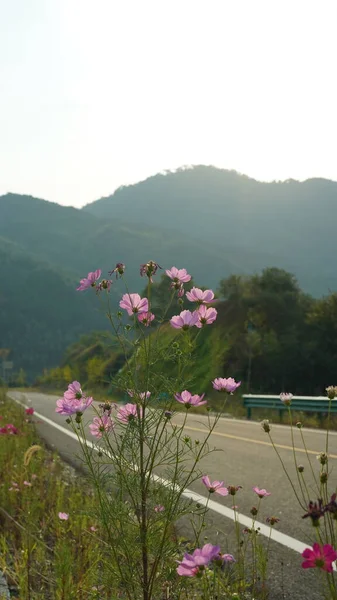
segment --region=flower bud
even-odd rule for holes
[[[72,423],[71,422],[71,419],[69,418],[68,418],[64,421],[68,424]]]
[[[300,421],[296,423],[296,427],[299,429],[301,429],[303,426],[301,422]]]
[[[320,474],[320,482],[323,484],[327,483],[328,477],[328,473],[324,471],[323,470]]]
[[[337,395],[337,386],[330,386],[326,388],[326,391],[329,399],[333,400]]]
[[[270,432],[271,428],[271,427],[270,423],[268,419],[264,419],[266,420],[261,421],[261,425],[264,431],[268,433]]]
[[[254,506],[253,506],[250,511],[250,513],[253,515],[251,516],[256,516],[258,513],[258,509]]]
[[[327,464],[328,460],[328,455],[324,452],[322,452],[316,457],[319,462],[323,465]]]
[[[298,468],[298,472],[302,473],[304,470],[304,466],[302,465],[298,465],[297,470]]]

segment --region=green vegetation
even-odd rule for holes
[[[337,293],[317,301],[300,290],[295,277],[281,269],[265,269],[262,274],[249,277],[233,276],[221,281],[218,293],[219,299],[214,302],[218,312],[217,327],[207,326],[199,332],[199,342],[187,376],[191,381],[190,389],[198,393],[207,392],[211,405],[216,408],[218,396],[213,390],[210,382],[213,378],[233,376],[242,382],[241,393],[265,393],[278,394],[286,389],[296,395],[319,395],[325,393],[325,388],[335,381],[335,367],[337,356]],[[88,336],[84,336],[67,350],[60,367],[46,372],[38,380],[38,384],[63,389],[72,379],[77,378],[92,389],[101,381],[101,390],[112,390],[111,381],[123,366],[125,359],[117,348],[116,340],[103,333],[96,332]],[[154,309],[159,312],[168,293],[167,281],[164,277],[152,286]],[[177,332],[167,324],[161,326],[160,343],[165,346],[176,339]],[[169,355],[156,365],[162,375],[170,377],[174,365]],[[177,306],[176,299],[169,310],[177,315],[184,306]],[[151,328],[151,334],[156,340],[157,330]]]
[[[97,503],[92,492],[84,480],[63,464],[57,455],[46,450],[37,435],[32,423],[27,421],[23,409],[1,397],[0,408],[1,424],[12,423],[19,429],[18,435],[6,435],[6,443],[0,443],[0,530],[0,567],[12,589],[13,595],[32,600],[77,600],[113,598],[116,580],[111,556],[106,547],[106,533],[98,525]],[[69,520],[60,520],[59,512],[69,514]]]

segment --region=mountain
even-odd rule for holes
[[[335,226],[337,219],[337,182],[321,179],[312,179],[302,182],[291,180],[281,182],[263,183],[232,171],[205,166],[196,166],[153,176],[137,184],[119,188],[114,194],[85,206],[83,211],[98,217],[122,219],[127,215],[131,223],[156,227],[164,226],[183,236],[193,236],[203,248],[210,248],[219,256],[226,256],[229,261],[236,266],[236,272],[254,272],[268,266],[274,266],[288,270],[296,275],[302,288],[317,297],[337,289],[337,272],[334,259],[337,249]]]
[[[139,265],[153,258],[166,268],[183,263],[191,272],[199,274],[200,282],[214,286],[219,279],[234,271],[240,271],[240,267],[215,249],[201,246],[195,237],[182,235],[174,230],[143,225],[139,226],[125,217],[124,221],[113,218],[99,218],[89,213],[28,196],[8,194],[0,198],[0,301],[0,348],[11,348],[9,360],[13,361],[16,370],[25,369],[30,379],[43,370],[58,364],[65,348],[82,334],[109,327],[100,303],[91,290],[85,293],[76,292],[76,284],[90,271],[101,268],[105,276],[119,261],[127,264],[127,282],[130,290],[139,292],[145,287],[145,280],[139,276]],[[123,282],[114,280],[111,292],[111,304],[114,309],[125,289]]]
[[[0,276],[1,280],[0,293],[0,346],[11,350],[7,360],[13,361],[15,372],[24,369],[30,381],[44,368],[57,364],[67,345],[75,340],[86,331],[102,325],[102,316],[93,309],[91,297],[85,296],[80,303],[75,288],[75,281],[60,271],[55,270],[47,264],[36,260],[13,242],[0,237]]]
[[[0,198],[0,348],[11,348],[10,360],[27,371],[30,377],[46,368],[59,364],[64,349],[82,334],[106,327],[107,323],[95,294],[90,291],[82,294],[75,291],[77,282],[89,272],[101,267],[105,277],[118,261],[125,263],[129,291],[141,292],[146,282],[139,276],[139,265],[152,259],[165,268],[175,266],[188,268],[198,286],[217,287],[219,281],[233,274],[250,274],[272,266],[287,270],[295,274],[302,289],[317,297],[337,289],[337,273],[335,265],[337,246],[335,227],[337,220],[337,183],[316,178],[300,183],[295,181],[262,183],[234,172],[203,166],[197,166],[154,176],[138,184],[121,188],[111,196],[97,201],[80,210],[24,195],[6,194]],[[111,292],[111,304],[114,309],[125,290],[123,282],[114,280]]]

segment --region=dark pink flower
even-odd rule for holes
[[[64,397],[57,400],[56,404],[57,406],[55,412],[59,413],[59,414],[68,416],[79,412],[82,413],[92,404],[94,398],[90,397],[86,398],[84,397],[80,400],[73,400],[75,399],[70,400]]]
[[[207,488],[210,493],[217,493],[223,496],[227,496],[228,494],[228,490],[223,484],[225,483],[222,481],[217,481],[211,482],[209,477],[205,475],[205,476],[202,477],[202,481]]]
[[[181,329],[186,330],[191,327],[195,325],[199,321],[199,317],[196,312],[192,312],[185,310],[180,313],[180,315],[174,316],[170,319],[171,326],[177,329]]]
[[[178,269],[175,267],[170,267],[172,268],[165,271],[167,276],[173,281],[173,284],[178,284],[178,286],[180,286],[184,283],[186,283],[190,281],[192,276],[187,273],[186,269]]]
[[[196,302],[199,304],[204,304],[212,302],[214,298],[214,294],[212,290],[206,290],[204,291],[198,288],[194,287],[189,291],[185,293],[188,300],[192,302]]]
[[[91,287],[96,287],[96,283],[99,278],[100,278],[101,274],[101,270],[97,269],[96,271],[88,273],[87,277],[80,280],[80,285],[77,289],[77,291],[83,291]]]
[[[268,492],[264,489],[259,489],[258,487],[254,487],[253,490],[258,496],[260,498],[266,497],[271,495],[272,494]]]
[[[126,424],[138,417],[137,412],[137,405],[135,404],[129,403],[124,406],[118,409],[117,416],[117,417],[121,422]],[[142,407],[139,407],[140,413],[140,417],[142,414]]]
[[[196,327],[201,328],[206,325],[212,324],[216,319],[217,317],[217,310],[214,308],[208,308],[204,305],[201,305],[197,311],[195,311],[198,316],[198,320],[196,323]]]
[[[137,317],[139,322],[143,324],[144,326],[148,327],[153,320],[154,320],[155,316],[153,313],[149,312],[140,313]]]
[[[322,545],[322,546],[317,543],[313,543],[313,548],[307,548],[302,552],[302,557],[306,559],[302,564],[302,568],[319,568],[328,572],[333,572],[332,563],[336,561],[337,557],[337,553],[330,544]]]
[[[59,519],[62,520],[68,520],[69,518],[69,514],[63,512],[59,512],[58,515]]]
[[[106,415],[102,415],[101,417],[93,417],[93,423],[89,424],[90,434],[99,439],[102,437],[103,433],[109,433],[113,429],[115,425],[110,416]]]
[[[163,512],[165,509],[166,508],[162,505],[158,505],[154,507],[154,511],[158,513],[159,512]]]
[[[33,415],[34,413],[34,408],[32,407],[27,408],[25,409],[25,413],[28,415]]]
[[[17,428],[12,424],[6,424],[5,426],[0,429],[0,433],[5,434],[13,435],[17,435],[19,432]]]
[[[121,308],[125,309],[130,316],[135,313],[148,313],[149,311],[148,302],[147,298],[141,298],[139,294],[135,293],[133,294],[124,294],[119,304]]]
[[[182,576],[194,577],[199,571],[201,567],[202,569],[208,565],[211,561],[219,556],[220,552],[220,546],[214,546],[211,544],[205,544],[202,549],[197,549],[191,554],[185,553],[183,559],[179,564],[177,568],[177,573]]]
[[[189,391],[185,390],[180,393],[175,394],[175,399],[179,402],[183,404],[185,404],[186,408],[188,408],[192,406],[200,406],[205,404],[208,402],[205,400],[203,400],[205,394],[200,395],[202,396],[196,395],[192,395]]]
[[[229,393],[233,393],[241,384],[241,382],[236,382],[233,378],[229,377],[230,378],[216,378],[216,379],[212,381],[213,388],[219,391],[225,391]]]

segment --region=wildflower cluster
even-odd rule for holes
[[[57,405],[56,412],[62,415],[72,415],[77,413],[81,413],[85,410],[91,405],[93,401],[93,397],[87,397],[82,391],[80,383],[77,381],[73,381],[68,387],[62,398],[58,399],[56,405]]]
[[[100,517],[105,528],[112,532],[110,542],[127,597],[151,600],[160,596],[160,581],[166,580],[163,574],[168,563],[172,575],[172,557],[180,556],[174,548],[170,529],[182,516],[190,515],[195,536],[195,543],[174,568],[179,576],[175,584],[178,590],[191,586],[202,592],[204,598],[232,597],[226,573],[232,563],[238,574],[238,590],[245,595],[245,561],[249,543],[252,560],[252,595],[257,594],[256,586],[258,579],[265,585],[266,569],[272,528],[280,521],[278,516],[270,515],[265,518],[270,534],[266,550],[258,543],[260,530],[256,519],[271,493],[263,487],[253,486],[255,501],[250,509],[251,521],[241,535],[236,503],[233,507],[237,538],[236,561],[232,554],[222,554],[218,545],[200,544],[201,533],[204,528],[207,509],[197,505],[197,512],[191,511],[191,504],[184,499],[184,491],[193,482],[199,480],[207,491],[207,504],[214,495],[225,502],[237,496],[243,486],[229,484],[198,471],[200,462],[209,452],[208,440],[222,413],[209,420],[203,441],[194,439],[184,431],[191,407],[197,410],[208,402],[204,392],[193,389],[193,379],[188,379],[184,369],[193,356],[196,341],[202,328],[214,324],[217,318],[214,291],[195,287],[185,292],[185,286],[192,278],[185,268],[172,267],[164,271],[169,280],[168,307],[175,298],[179,306],[192,306],[167,319],[175,341],[162,348],[157,341],[166,313],[160,314],[160,309],[151,300],[151,285],[161,265],[151,260],[140,265],[140,275],[148,280],[147,291],[141,295],[126,288],[119,301],[119,310],[115,316],[108,312],[110,322],[125,354],[125,364],[112,384],[133,399],[122,406],[110,403],[96,404],[91,396],[86,395],[77,381],[72,382],[57,403],[56,411],[65,416],[77,435],[98,494]],[[307,498],[308,489],[303,480],[304,467],[298,464],[293,451],[301,499],[288,473],[287,476],[303,508],[308,507],[303,518],[310,517],[318,532],[321,518],[337,519],[336,493],[327,496],[329,454],[327,449],[319,455],[321,495],[316,503]],[[327,539],[320,533],[319,543],[303,551],[303,568],[317,567],[331,573],[336,556],[335,538]],[[101,279],[102,271],[98,269],[80,281],[79,290],[111,291],[112,280]],[[216,392],[233,395],[242,383],[231,377],[215,377],[210,384]],[[85,410],[89,416],[88,430],[96,440],[97,455],[87,450],[85,425],[82,418]],[[157,372],[156,367],[168,354],[173,365],[170,377]],[[288,409],[293,437],[291,416],[293,397],[291,393],[281,392],[280,400]],[[124,279],[125,265],[118,262],[108,275]],[[271,437],[271,423],[265,419],[261,425],[277,453],[277,447]],[[174,410],[178,403],[184,407],[183,423],[176,420]],[[330,400],[336,397],[336,389],[331,386],[326,390]],[[127,346],[121,339],[121,330],[127,332]],[[59,519],[68,520],[68,513],[59,513]],[[303,436],[302,423],[298,423],[298,435]],[[117,490],[113,500],[107,488]],[[132,318],[132,324],[125,325],[125,316]],[[225,590],[225,596],[219,595],[219,589]],[[133,343],[134,353],[128,350]],[[278,454],[286,473],[282,457]]]

